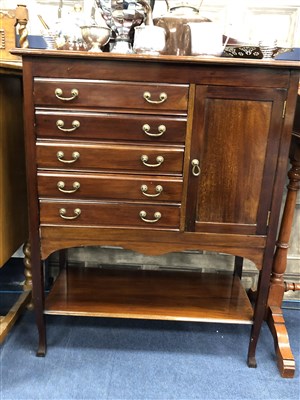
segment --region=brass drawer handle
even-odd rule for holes
[[[159,133],[151,133],[150,130],[151,128],[149,124],[144,124],[142,128],[146,135],[153,137],[159,137],[163,135],[166,131],[166,127],[165,125],[161,125],[157,128]]]
[[[65,132],[70,132],[74,131],[80,127],[80,122],[77,120],[72,121],[72,128],[63,128],[64,126],[64,121],[62,120],[57,120],[56,123],[57,128],[62,131]]]
[[[70,160],[65,160],[63,159],[64,155],[64,152],[62,151],[58,151],[57,153],[57,157],[58,161],[59,161],[63,163],[73,163],[77,161],[78,158],[79,160],[80,154],[80,153],[76,151],[72,153],[72,159]]]
[[[59,211],[59,214],[61,218],[68,220],[73,220],[79,217],[81,213],[81,209],[77,208],[74,209],[74,215],[72,216],[67,216],[66,214],[67,212],[65,208],[61,208]]]
[[[148,189],[148,186],[144,184],[141,186],[141,190],[142,194],[146,196],[147,197],[156,197],[160,195],[163,191],[163,187],[161,185],[157,185],[155,188],[156,192],[155,194],[151,194],[147,193]]]
[[[62,97],[63,93],[63,90],[60,88],[56,88],[55,91],[55,96],[59,99],[65,101],[70,101],[74,99],[79,95],[79,91],[76,89],[72,89],[71,92],[71,96],[69,97]]]
[[[148,161],[149,157],[146,155],[142,155],[141,158],[142,163],[146,166],[149,167],[158,167],[164,162],[164,158],[161,156],[157,156],[156,159],[157,163],[155,164],[149,164]]]
[[[143,211],[140,211],[139,215],[142,220],[143,221],[147,223],[155,223],[160,220],[161,216],[161,213],[159,212],[155,212],[154,215],[154,219],[150,219],[152,220],[146,218],[147,216],[147,215],[146,211],[142,210]]]
[[[153,104],[161,104],[167,100],[167,94],[164,92],[160,93],[159,98],[159,100],[151,100],[151,96],[152,96],[150,92],[147,91],[143,93],[143,97],[148,103]]]
[[[80,188],[80,183],[76,181],[74,182],[73,183],[73,189],[68,190],[63,188],[65,188],[65,182],[61,181],[60,180],[57,184],[57,189],[63,193],[69,194],[74,193]]]
[[[195,176],[199,176],[201,172],[201,170],[199,166],[200,163],[199,160],[195,159],[193,159],[191,163],[192,167],[192,174]]]

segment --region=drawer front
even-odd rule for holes
[[[40,172],[38,175],[38,189],[39,197],[47,197],[69,199],[75,199],[132,200],[158,202],[175,202],[179,203],[181,201],[182,187],[182,179],[178,178],[155,177],[143,176],[139,177],[127,175],[123,176],[119,175],[113,175],[109,176],[99,174],[95,175],[91,174],[58,174],[44,173]]]
[[[102,144],[68,144],[64,143],[58,144],[54,144],[42,142],[37,142],[37,162],[38,168],[51,169],[78,170],[104,170],[126,172],[154,174],[182,174],[184,149],[180,147],[166,148],[166,147],[118,145]]]
[[[147,84],[142,82],[104,81],[53,79],[34,78],[34,101],[35,105],[49,105],[65,107],[88,107],[115,108],[172,111],[186,111],[188,99],[188,85],[161,84],[151,83]]]
[[[37,110],[35,118],[36,125],[35,126],[37,137],[44,138],[70,139],[89,140],[89,139],[106,140],[141,141],[184,143],[186,128],[186,118],[182,117],[178,117],[146,115],[134,115],[111,113],[99,113],[67,112]]]
[[[93,226],[130,227],[149,229],[179,229],[180,213],[180,206],[163,205],[159,204],[155,205],[124,203],[107,203],[85,202],[62,202],[64,201],[51,202],[42,200],[40,203],[40,219],[41,225]]]

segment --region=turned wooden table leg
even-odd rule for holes
[[[26,5],[18,5],[16,9],[16,22],[17,30],[19,34],[19,43],[21,48],[27,48],[29,47],[28,34],[27,28],[28,16],[28,11],[26,7]]]
[[[32,280],[31,261],[31,250],[30,243],[26,242],[23,247],[24,259],[24,264],[25,268],[24,271],[25,281],[23,287],[24,291],[30,291],[31,293],[32,287]],[[31,310],[33,308],[32,299],[27,306],[27,308]]]
[[[278,367],[282,376],[288,378],[293,378],[295,371],[295,363],[293,355],[290,348],[288,334],[286,329],[281,307],[283,299],[284,292],[291,289],[294,290],[299,289],[299,285],[293,284],[285,284],[284,279],[284,275],[287,264],[287,257],[294,213],[296,205],[297,193],[300,187],[300,140],[295,138],[291,149],[291,161],[292,167],[288,174],[289,179],[288,190],[280,229],[273,262],[268,303],[267,322],[274,339],[275,349],[277,356]]]

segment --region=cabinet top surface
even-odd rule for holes
[[[164,55],[155,56],[136,54],[123,54],[101,53],[90,53],[77,51],[47,50],[25,49],[15,49],[11,52],[17,55],[42,58],[46,57],[55,58],[73,59],[106,60],[146,62],[189,64],[206,65],[235,66],[283,68],[287,68],[300,69],[300,61],[280,60],[261,60],[237,58],[217,57],[182,56]]]

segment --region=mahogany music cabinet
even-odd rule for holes
[[[300,68],[300,62],[193,57],[98,54],[58,51],[14,50],[23,57],[25,109],[25,128],[33,289],[33,298],[39,335],[38,355],[46,355],[46,341],[44,314],[200,321],[252,325],[248,353],[248,366],[256,367],[255,352],[262,324],[266,314],[271,271],[282,196],[285,180]],[[42,263],[51,253],[67,247],[113,245],[150,255],[159,255],[174,251],[203,250],[226,253],[236,256],[235,267],[231,275],[195,272],[132,271],[90,268],[63,268],[45,299]],[[258,287],[253,308],[241,283],[243,257],[251,260],[259,271]],[[285,361],[279,350],[282,376],[292,376],[295,366]]]

